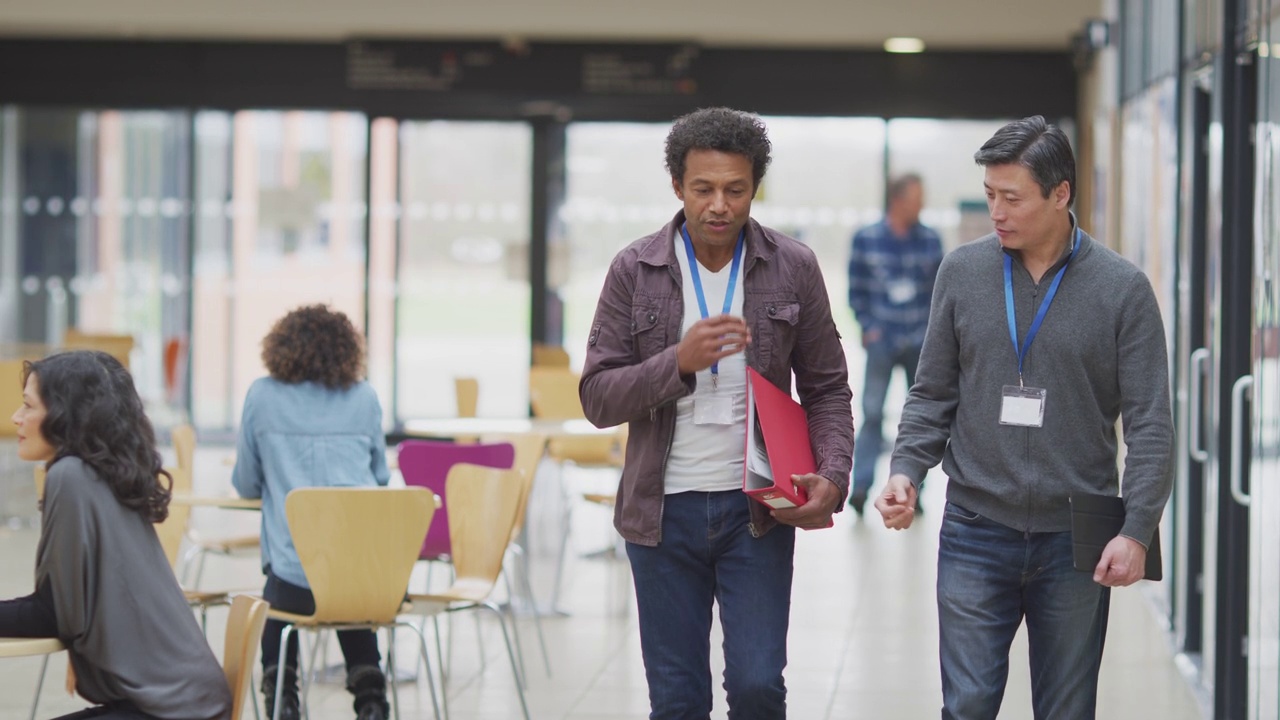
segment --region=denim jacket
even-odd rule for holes
[[[269,565],[273,574],[289,583],[309,588],[289,532],[285,511],[285,498],[291,490],[301,487],[359,487],[386,486],[390,477],[379,401],[371,385],[364,381],[345,389],[331,389],[315,383],[283,383],[270,377],[256,380],[246,394],[232,479],[233,485],[242,497],[262,499],[261,555],[264,569]]]
[[[630,423],[626,453],[615,509],[615,527],[627,541],[653,547],[660,542],[666,464],[675,430],[676,400],[694,392],[696,378],[679,374],[675,348],[681,337],[684,312],[681,277],[672,237],[685,218],[682,211],[660,231],[632,243],[615,257],[609,269],[589,334],[580,394],[586,417],[599,428]],[[777,386],[790,393],[792,372],[808,421],[818,474],[834,482],[843,496],[847,494],[853,444],[852,401],[845,356],[816,256],[798,241],[750,220],[747,224],[743,264],[744,314],[753,339],[746,351],[746,363]],[[750,503],[752,535],[761,536],[776,524],[765,507],[743,495],[743,502]]]

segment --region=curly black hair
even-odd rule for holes
[[[665,165],[672,178],[679,183],[684,180],[687,154],[692,150],[712,150],[745,156],[752,162],[753,186],[758,187],[771,160],[771,145],[763,122],[757,115],[722,107],[700,109],[679,118],[675,121],[667,137],[665,147]]]
[[[300,307],[290,312],[278,321],[263,341],[262,359],[271,377],[285,383],[313,382],[331,389],[346,389],[361,381],[364,369],[363,339],[345,314],[320,304]]]
[[[153,427],[146,414],[130,373],[117,359],[104,352],[83,350],[58,353],[40,360],[24,362],[23,383],[32,375],[36,376],[39,396],[47,411],[39,430],[56,452],[46,467],[51,467],[64,457],[76,457],[95,470],[100,479],[108,485],[119,502],[155,524],[167,518],[173,477],[163,469]],[[161,475],[168,480],[168,488],[160,482]]]

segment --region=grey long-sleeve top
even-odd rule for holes
[[[231,698],[225,677],[186,601],[150,522],[134,511],[122,506],[96,472],[77,457],[65,457],[50,467],[45,488],[42,530],[37,552],[36,587],[51,596],[58,637],[68,648],[80,695],[97,705],[127,700],[147,714],[168,720],[224,720],[230,716]]]
[[[902,414],[890,472],[906,474],[916,485],[940,459],[949,478],[947,499],[1016,530],[1042,532],[1069,530],[1069,496],[1076,492],[1116,494],[1118,488],[1116,419],[1122,417],[1127,452],[1122,486],[1127,518],[1121,533],[1147,545],[1151,539],[1170,492],[1173,438],[1166,340],[1160,313],[1149,280],[1125,259],[1081,232],[1081,241],[1024,363],[1024,384],[1047,390],[1042,428],[1000,425],[1002,385],[1018,385],[1018,363],[1009,332],[1005,300],[1002,249],[994,233],[955,250],[946,256],[939,272],[917,377]],[[1014,253],[1012,278],[1019,342],[1025,343],[1026,333],[1056,273],[1066,259],[1066,254],[1035,284]]]

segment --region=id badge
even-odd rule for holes
[[[1046,389],[1007,385],[1002,388],[1002,401],[1000,419],[1000,424],[1005,425],[1032,427],[1043,427],[1045,398],[1047,394]]]
[[[894,304],[904,304],[910,302],[916,298],[916,286],[911,280],[898,280],[889,284],[887,288],[887,295],[889,300]]]
[[[695,395],[694,400],[694,425],[727,425],[733,423],[733,406],[732,399],[728,393],[711,393],[703,395]]]

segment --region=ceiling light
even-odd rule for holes
[[[893,37],[887,39],[884,43],[884,50],[891,53],[919,53],[924,51],[925,47],[924,41],[918,38],[908,37]]]

